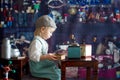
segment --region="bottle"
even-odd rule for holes
[[[70,37],[70,46],[79,46],[79,45],[76,40],[74,34],[71,34]]]
[[[10,39],[8,38],[4,38],[2,44],[2,49],[1,47],[2,51],[1,49],[2,52],[1,57],[5,59],[10,59],[11,57],[11,48]]]

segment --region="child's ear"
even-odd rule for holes
[[[40,30],[43,31],[45,30],[45,27],[41,27]]]

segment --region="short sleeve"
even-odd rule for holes
[[[40,61],[40,57],[42,54],[42,44],[38,41],[40,40],[33,40],[30,46],[28,51],[29,55],[29,59],[34,61],[38,61],[36,62]]]

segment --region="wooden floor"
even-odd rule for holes
[[[24,75],[26,76],[23,76],[22,80],[37,80],[35,79],[29,75]],[[84,79],[72,78],[70,78],[68,79],[66,80],[86,80]]]
[[[26,75],[24,76],[23,76],[22,80],[37,80],[33,78],[29,75]],[[65,80],[85,80],[87,79],[75,78],[68,78]],[[100,78],[97,80],[120,80],[120,79],[110,79]]]

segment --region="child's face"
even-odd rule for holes
[[[42,27],[41,29],[41,33],[40,33],[42,38],[46,40],[50,38],[55,30],[55,28],[47,27]]]

